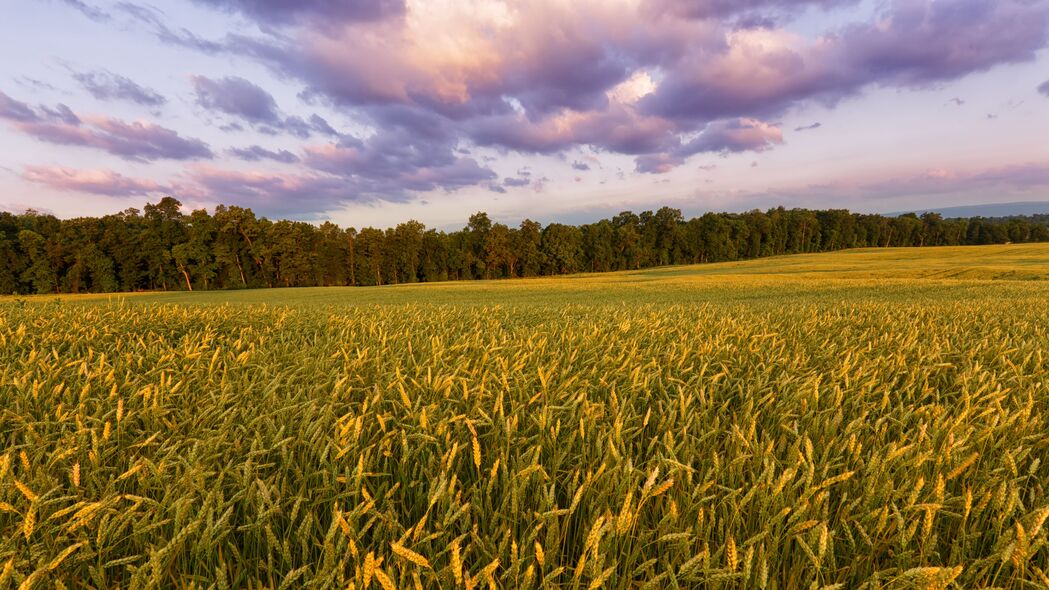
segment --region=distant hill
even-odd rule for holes
[[[1043,214],[1049,214],[1049,201],[1027,201],[1025,202],[1016,202],[933,208],[908,211],[901,211],[885,214],[889,216],[897,216],[912,212],[918,215],[928,212],[940,213],[944,218],[995,217],[1024,216]]]

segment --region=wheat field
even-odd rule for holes
[[[352,289],[310,289],[0,300],[0,588],[620,588],[1049,588],[1049,246],[1034,245],[908,250],[874,250],[553,279]]]

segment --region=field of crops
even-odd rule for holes
[[[485,283],[0,300],[0,590],[7,588],[767,588],[1049,588],[1049,246],[1034,245],[851,252],[605,275]]]

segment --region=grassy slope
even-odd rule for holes
[[[1045,296],[1049,291],[1049,244],[962,247],[859,249],[830,253],[783,256],[747,261],[508,281],[454,282],[346,289],[341,287],[200,292],[185,292],[60,296],[66,302],[121,301],[132,303],[312,305],[438,304],[504,305],[626,303],[749,302],[760,301],[774,305],[783,300],[859,299],[933,296],[943,298]],[[56,296],[35,296],[29,300],[53,301]]]
[[[362,288],[291,289],[197,293],[32,298],[32,305],[0,304],[0,498],[0,566],[9,568],[11,588],[36,575],[65,581],[66,587],[270,587],[366,587],[361,570],[372,551],[398,587],[455,588],[453,546],[461,546],[464,568],[483,584],[490,563],[498,588],[517,588],[544,576],[548,588],[598,587],[610,588],[761,588],[807,588],[839,583],[848,588],[947,587],[940,576],[959,576],[954,587],[1034,588],[1047,560],[1045,465],[1049,464],[1047,374],[1049,279],[1049,263],[1049,246],[858,251],[564,278]],[[432,564],[421,569],[391,552],[391,542],[405,542]],[[1031,538],[1026,551],[1016,551],[1019,530]]]

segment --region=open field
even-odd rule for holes
[[[810,588],[1049,588],[1049,245],[952,248],[862,250],[711,265],[549,279],[394,286],[0,299],[0,587],[267,588]]]

